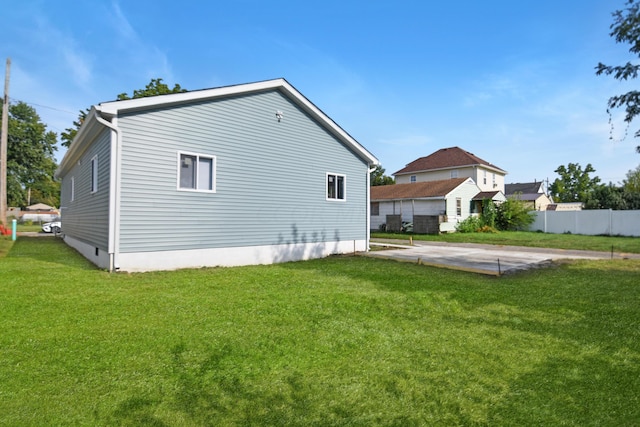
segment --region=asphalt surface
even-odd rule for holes
[[[620,259],[629,258],[640,259],[640,254],[631,254],[539,248],[474,244],[463,244],[440,242],[413,241],[413,246],[407,245],[407,241],[402,242],[387,240],[376,239],[371,242],[372,246],[383,246],[386,250],[377,250],[366,252],[367,256],[441,267],[492,275],[498,275],[547,266],[553,262],[564,259]]]

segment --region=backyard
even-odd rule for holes
[[[55,237],[19,237],[15,244],[0,238],[0,425],[23,426],[60,425],[234,426],[239,425],[361,426],[482,425],[636,425],[640,417],[640,260],[568,262],[499,278],[356,256],[339,256],[318,260],[265,266],[196,269],[136,274],[111,274],[97,269]]]

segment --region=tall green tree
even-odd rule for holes
[[[8,118],[7,173],[7,202],[9,206],[25,207],[29,202],[32,204],[41,202],[55,207],[59,205],[60,184],[53,178],[57,166],[54,155],[57,148],[57,137],[55,133],[47,130],[46,125],[42,123],[39,116],[34,108],[23,102],[9,105]]]
[[[590,194],[589,198],[585,203],[585,209],[607,209],[622,210],[627,209],[627,204],[623,188],[615,186],[612,182],[607,185],[603,185],[599,186]]]
[[[145,88],[141,89],[134,90],[131,96],[126,93],[122,93],[117,96],[117,100],[125,100],[145,97],[161,95],[175,93],[187,92],[187,90],[182,88],[179,84],[175,84],[173,88],[169,88],[169,86],[164,83],[162,78],[158,78],[154,79],[151,79],[150,83],[145,86]]]
[[[623,187],[626,191],[631,192],[635,192],[640,193],[640,165],[635,169],[629,170],[626,175],[626,177],[623,181]]]
[[[381,165],[377,165],[374,170],[370,174],[370,185],[373,186],[387,185],[394,184],[394,178],[389,176],[385,175],[385,169]]]
[[[569,163],[568,166],[561,165],[555,171],[560,177],[554,180],[549,188],[555,201],[562,202],[587,202],[594,191],[601,185],[599,177],[592,177],[588,174],[595,172],[595,170],[591,164],[587,164],[584,170],[578,163]]]
[[[610,36],[614,37],[617,43],[624,43],[630,45],[629,51],[632,55],[640,57],[640,0],[627,0],[625,9],[616,11],[612,13],[614,20],[610,27],[611,31]],[[624,121],[630,126],[635,117],[640,114],[640,91],[633,90],[626,93],[609,97],[607,112],[611,114],[611,109],[624,108],[625,112],[625,117]],[[635,64],[629,61],[626,64],[613,66],[600,63],[596,66],[596,75],[611,75],[618,80],[627,80],[637,78],[640,71],[640,64]],[[640,130],[635,132],[634,137],[640,136]],[[635,148],[640,154],[640,145]]]
[[[186,92],[187,90],[182,88],[179,84],[175,84],[173,88],[171,88],[163,82],[162,78],[151,79],[151,81],[142,89],[135,89],[131,96],[126,93],[120,93],[117,97],[118,100],[125,100],[145,97],[176,93]],[[65,129],[65,131],[61,133],[61,145],[64,147],[69,147],[86,118],[87,115],[91,109],[80,110],[77,120],[73,122],[73,127]]]

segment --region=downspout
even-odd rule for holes
[[[116,124],[108,121],[101,117],[96,110],[95,117],[98,122],[112,130],[115,135],[115,142],[112,134],[110,149],[110,171],[109,204],[108,250],[109,260],[109,272],[117,271],[119,268],[118,262],[119,254],[119,231],[120,215],[119,211],[120,201],[119,183],[120,171],[120,159],[119,157],[122,138],[121,131]],[[118,119],[114,118],[114,122]]]
[[[370,184],[370,174],[377,168],[375,167],[368,169],[366,180],[366,189],[367,187],[366,194],[367,194],[366,199],[366,240],[365,251],[369,251],[370,239],[370,226],[371,220],[370,215],[371,217],[370,204],[371,206],[370,197],[370,193],[371,189]]]

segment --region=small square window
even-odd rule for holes
[[[450,178],[458,178],[458,170],[452,170],[450,174]]]
[[[179,184],[179,189],[201,191],[215,192],[215,176],[216,160],[215,156],[208,156],[196,154],[191,154],[181,153],[179,156],[179,170],[178,174]]]
[[[345,186],[346,176],[342,175],[327,173],[327,200],[345,200]]]
[[[411,183],[415,183],[417,179],[415,175],[411,175],[410,177],[410,181]]]

